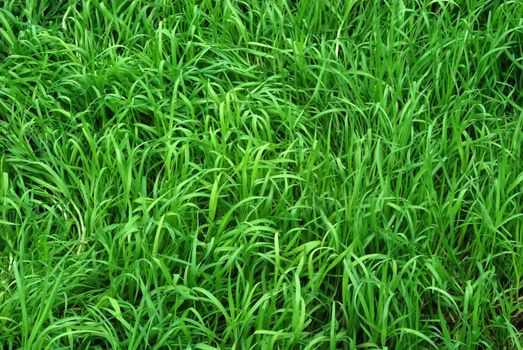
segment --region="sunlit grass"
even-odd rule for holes
[[[279,0],[81,1],[0,1],[0,349],[522,349],[523,317],[523,2],[484,0],[436,1]]]

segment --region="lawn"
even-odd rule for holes
[[[479,0],[63,0],[0,0],[0,349],[390,349],[523,349],[523,1]]]

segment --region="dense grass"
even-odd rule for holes
[[[211,0],[19,1],[0,1],[0,344],[2,349],[431,349],[523,349],[523,1],[480,0],[368,0]]]

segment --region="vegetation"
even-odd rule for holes
[[[13,349],[523,349],[523,2],[494,0],[300,0],[84,0],[80,1],[7,0],[0,2],[0,348]]]

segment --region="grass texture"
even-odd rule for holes
[[[523,349],[523,2],[519,0],[367,0],[138,0],[26,1],[0,0],[0,346],[6,349]]]

